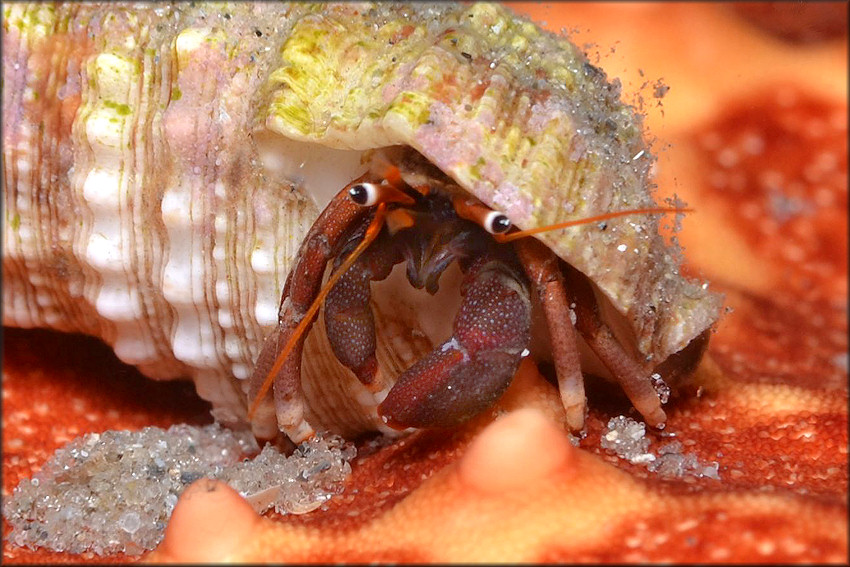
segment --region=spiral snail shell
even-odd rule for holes
[[[620,90],[568,40],[543,31],[497,5],[236,3],[226,4],[5,4],[3,10],[3,237],[3,325],[50,328],[96,335],[112,346],[117,356],[154,379],[190,376],[221,422],[244,421],[247,406],[245,384],[266,333],[277,321],[280,292],[300,242],[330,196],[364,170],[363,152],[396,145],[414,150],[488,206],[504,212],[515,225],[525,229],[615,210],[653,206],[648,173],[654,160],[642,136],[640,116],[620,100]],[[624,340],[649,360],[660,363],[709,328],[718,317],[722,297],[680,274],[678,253],[658,234],[658,218],[645,215],[539,234],[549,248],[592,281]],[[349,434],[379,426],[359,411],[371,403],[329,354],[319,324],[308,340],[302,376],[310,405],[328,427]],[[379,362],[402,369],[437,342],[436,332],[404,296],[377,300]]]

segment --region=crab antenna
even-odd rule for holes
[[[568,221],[541,227],[504,234],[493,234],[494,238],[499,242],[508,242],[539,233],[580,225],[593,223],[619,217],[637,214],[683,213],[694,212],[693,208],[650,207],[646,208],[633,209],[611,212],[575,220]]]
[[[273,365],[250,407],[247,416],[251,420],[260,403],[270,388],[275,378],[295,345],[311,323],[324,299],[336,283],[366,249],[375,240],[383,226],[388,202],[382,202],[377,205],[374,217],[367,228],[363,239],[333,274],[319,292],[302,319],[289,338],[283,349],[279,352]]]

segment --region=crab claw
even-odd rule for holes
[[[475,262],[468,271],[461,290],[463,299],[454,323],[454,333],[451,338],[401,374],[377,410],[387,425],[399,429],[410,427],[425,428],[454,426],[472,417],[492,405],[508,387],[530,339],[531,306],[527,284],[506,264],[493,258],[482,258]]]
[[[333,351],[338,360],[353,372],[364,385],[371,384],[377,371],[375,323],[370,304],[371,294],[370,282],[382,280],[388,276],[394,264],[400,260],[398,252],[386,237],[379,237],[341,277],[329,292],[326,299],[324,312],[326,332]],[[334,265],[336,269],[348,251],[345,247]],[[358,242],[354,239],[351,244]]]

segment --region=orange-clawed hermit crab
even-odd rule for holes
[[[602,316],[590,282],[531,235],[593,222],[603,227],[606,220],[624,216],[682,212],[686,209],[652,207],[618,211],[525,231],[515,229],[505,214],[488,208],[411,150],[393,148],[394,162],[388,161],[386,153],[378,153],[369,172],[351,182],[330,201],[305,238],[282,292],[279,326],[266,341],[250,381],[251,417],[273,386],[273,395],[266,408],[273,411],[280,427],[290,438],[299,439],[314,433],[304,414],[301,386],[301,359],[305,338],[324,301],[324,327],[335,357],[367,387],[372,386],[377,370],[374,321],[370,304],[372,282],[385,279],[396,264],[405,263],[407,279],[412,286],[436,294],[442,273],[456,260],[464,275],[460,289],[462,299],[451,336],[398,376],[376,408],[381,419],[395,429],[456,426],[492,405],[508,387],[522,357],[530,353],[533,299],[538,299],[545,318],[557,379],[570,428],[577,431],[584,427],[586,405],[577,331],[650,425],[662,427],[666,418],[657,386],[665,378],[691,371],[708,343],[706,330],[658,368],[622,345]],[[327,264],[333,261],[333,272],[323,286]]]

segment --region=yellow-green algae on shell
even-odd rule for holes
[[[495,4],[437,5],[353,4],[329,6],[298,21],[280,51],[282,65],[270,75],[270,98],[265,119],[266,127],[291,139],[314,142],[337,148],[366,149],[398,144],[411,146],[489,206],[505,212],[518,227],[529,228],[625,209],[653,206],[648,175],[653,158],[642,136],[641,116],[620,100],[620,90],[567,39],[548,33]],[[640,352],[657,363],[681,349],[716,320],[722,299],[703,284],[681,277],[676,250],[667,246],[658,234],[658,218],[642,214],[543,234],[538,237],[565,260],[588,276],[627,319]]]

